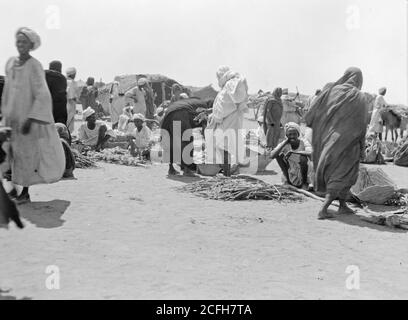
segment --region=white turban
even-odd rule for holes
[[[233,78],[239,75],[238,73],[231,71],[229,67],[227,66],[220,66],[217,71],[216,74],[218,81],[219,87],[222,88],[224,87],[227,82],[228,81]]]
[[[77,71],[74,67],[69,67],[71,68],[67,68],[66,71],[67,76],[71,76],[76,75]]]
[[[144,115],[140,113],[137,113],[133,115],[133,120],[137,120],[138,118],[138,120],[142,120],[144,123],[145,119]]]
[[[30,41],[33,45],[33,48],[30,50],[36,50],[41,44],[41,40],[39,35],[33,30],[29,28],[25,27],[22,27],[18,29],[16,33],[16,37],[19,35],[17,34],[22,34],[26,36]]]
[[[301,133],[300,127],[297,123],[293,122],[289,122],[287,123],[286,123],[284,127],[285,131],[285,134],[287,134],[287,132],[291,129],[293,129],[297,131],[300,137]]]
[[[83,112],[83,119],[85,120],[90,116],[95,113],[95,110],[90,107],[86,108]]]

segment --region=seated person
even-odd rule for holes
[[[128,106],[124,108],[122,113],[119,117],[118,127],[117,130],[124,133],[132,133],[135,128],[135,127],[132,120],[133,118],[133,108],[132,106]]]
[[[55,126],[59,135],[64,150],[66,162],[66,166],[65,171],[63,175],[63,178],[74,178],[73,172],[75,168],[75,158],[71,150],[70,145],[70,135],[68,129],[64,124],[60,123],[56,123]]]
[[[80,127],[78,133],[78,138],[84,145],[94,147],[96,151],[100,151],[104,147],[106,143],[111,137],[115,137],[114,132],[102,121],[96,120],[95,110],[89,107],[83,111],[83,117],[85,121]]]
[[[310,159],[312,151],[312,147],[308,141],[304,139],[300,139],[300,129],[299,125],[293,122],[290,122],[285,125],[286,140],[282,142],[272,151],[270,156],[273,160],[275,157],[283,173],[287,183],[294,186],[305,190],[309,190],[309,183],[310,181],[309,176],[312,171],[312,168]]]
[[[133,156],[140,156],[146,159],[146,160],[150,160],[150,149],[153,143],[152,138],[152,131],[146,126],[145,122],[145,118],[142,114],[138,113],[133,116],[133,122],[136,127],[131,134],[129,134],[130,151]]]

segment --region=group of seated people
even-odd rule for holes
[[[83,115],[84,123],[79,127],[78,134],[78,138],[79,142],[98,151],[105,148],[108,141],[114,139],[119,135],[125,136],[129,142],[129,146],[132,156],[138,156],[150,161],[150,148],[152,145],[152,132],[146,124],[146,120],[143,114],[137,113],[133,115],[133,108],[129,106],[124,108],[123,113],[120,117],[118,127],[119,128],[113,131],[105,121],[97,120],[94,109],[89,107],[83,111]]]

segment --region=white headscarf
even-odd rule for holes
[[[217,71],[216,74],[218,80],[218,84],[221,89],[222,89],[229,80],[237,76],[239,76],[239,74],[230,70],[231,69],[227,66],[220,66]]]
[[[30,41],[33,45],[33,48],[30,50],[36,50],[41,44],[41,40],[39,35],[33,30],[29,28],[25,27],[22,27],[18,29],[16,33],[16,37],[19,35],[17,34],[22,34],[26,36]]]

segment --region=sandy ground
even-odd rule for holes
[[[407,233],[366,223],[355,216],[339,217],[330,221],[317,221],[316,216],[320,203],[312,199],[301,203],[283,204],[267,201],[241,202],[223,202],[203,199],[177,191],[177,187],[192,182],[191,178],[167,179],[167,165],[158,164],[146,169],[100,163],[100,169],[75,170],[76,180],[66,180],[55,184],[32,187],[32,203],[20,206],[26,228],[18,231],[13,225],[8,230],[0,229],[0,253],[2,260],[0,271],[0,299],[331,299],[408,298],[408,278]],[[360,290],[346,289],[346,268],[351,265],[359,266],[360,274]],[[389,166],[383,167],[400,186],[408,187],[407,168]],[[50,290],[46,288],[47,266],[58,266],[60,281],[60,290]],[[269,182],[280,183],[277,165],[272,163],[267,174],[259,177]]]

